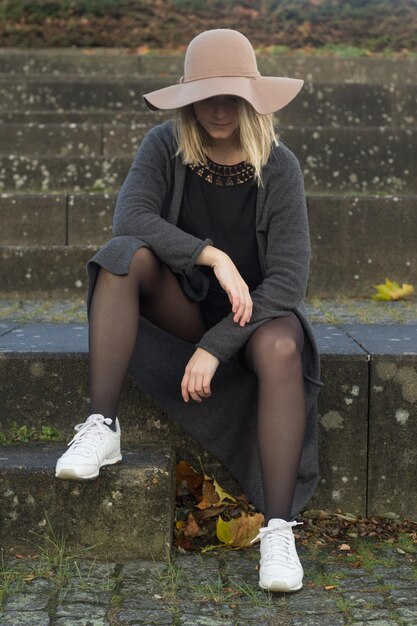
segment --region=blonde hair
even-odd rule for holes
[[[273,147],[279,145],[275,118],[273,114],[260,114],[244,99],[238,97],[238,130],[240,147],[244,155],[244,160],[252,165],[255,171],[254,177],[258,185],[262,185],[262,168],[266,165]],[[207,164],[205,152],[209,138],[207,133],[197,120],[192,104],[176,110],[174,120],[174,131],[177,144],[176,156],[180,156],[185,164],[192,165]]]

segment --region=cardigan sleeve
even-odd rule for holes
[[[155,127],[146,134],[136,154],[127,176],[118,194],[113,221],[113,236],[133,235],[138,237],[156,253],[158,257],[176,272],[191,275],[195,268],[195,261],[205,246],[212,243],[211,239],[202,240],[183,231],[161,217],[161,210],[168,192],[171,179],[171,169],[174,165],[173,150],[167,139],[167,133],[161,132],[161,127]]]
[[[238,351],[261,324],[271,319],[286,315],[299,306],[305,295],[308,280],[311,249],[303,175],[297,158],[292,153],[283,176],[279,176],[266,190],[267,198],[268,216],[263,228],[266,241],[266,252],[264,274],[264,279],[251,294],[253,302],[253,311],[251,320],[243,328],[233,321],[233,313],[229,314],[216,325],[207,331],[197,345],[215,355],[221,361],[228,360]]]

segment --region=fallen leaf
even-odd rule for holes
[[[29,582],[30,582],[36,578],[37,578],[37,575],[34,573],[32,573],[23,578],[24,581]]]
[[[219,496],[213,483],[208,480],[204,480],[202,487],[202,498],[196,506],[201,510],[207,509],[207,508],[218,504],[220,500]]]
[[[377,301],[396,301],[410,296],[414,293],[414,289],[412,285],[404,283],[400,287],[399,283],[395,281],[390,281],[387,277],[384,284],[374,285],[374,287],[377,291],[377,293],[371,296],[371,299]]]
[[[328,585],[324,587],[326,591],[327,590],[331,590],[336,588],[336,585]]]
[[[200,489],[204,481],[204,474],[193,469],[189,463],[184,460],[180,460],[177,464],[177,469],[176,473],[177,479],[177,490],[180,485],[185,485],[191,492],[195,492]]]
[[[202,530],[195,520],[194,515],[190,512],[187,517],[187,520],[184,527],[183,531],[185,536],[190,537],[196,537],[201,531]]]
[[[251,541],[255,538],[264,522],[264,516],[260,512],[254,515],[250,515],[247,513],[243,513],[240,517],[233,519],[229,521],[225,521],[219,516],[216,527],[217,538],[224,544],[241,548],[251,546]]]
[[[341,544],[338,549],[341,551],[350,551],[351,549],[349,545],[347,544]]]
[[[236,502],[236,499],[224,490],[214,478],[213,477],[213,482],[215,490],[219,498],[219,502],[221,503],[227,500],[231,502]]]

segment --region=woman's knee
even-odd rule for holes
[[[155,284],[158,280],[162,267],[162,263],[150,248],[141,247],[134,253],[130,262],[129,269],[127,274],[116,274],[103,267],[99,267],[99,272],[97,280],[102,284],[109,286],[120,287],[124,284],[129,285],[142,283],[146,287]]]
[[[129,268],[129,277],[136,282],[141,284],[142,288],[147,291],[151,290],[160,281],[164,265],[157,255],[148,247],[140,247],[134,254],[131,260]]]
[[[247,350],[248,360],[253,369],[258,372],[263,369],[272,369],[276,371],[278,367],[282,371],[290,371],[301,363],[302,343],[296,330],[289,326],[272,322],[267,322],[257,329],[252,335],[248,343]]]

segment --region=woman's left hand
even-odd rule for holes
[[[207,398],[211,395],[211,381],[216,371],[219,364],[219,359],[202,348],[197,348],[187,365],[185,371],[181,384],[181,390],[184,401],[188,402],[190,397],[197,402],[202,402],[202,399]]]

